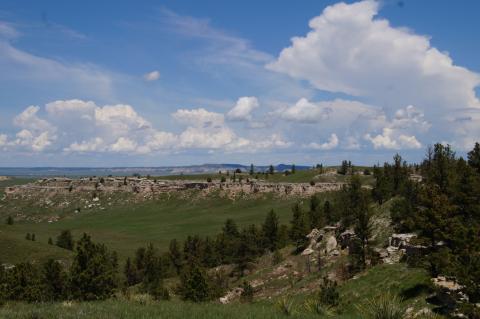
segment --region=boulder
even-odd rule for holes
[[[236,287],[230,291],[223,297],[219,298],[220,303],[225,304],[227,304],[240,297],[244,290],[244,289],[240,287]]]
[[[337,241],[335,237],[333,236],[331,236],[327,239],[326,244],[326,253],[329,254],[329,253],[337,248]]]

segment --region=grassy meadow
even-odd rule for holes
[[[3,262],[14,263],[33,257],[44,256],[50,257],[57,256],[56,247],[47,244],[49,237],[56,238],[61,231],[67,229],[71,230],[76,239],[84,232],[90,234],[95,241],[104,243],[119,254],[119,258],[124,258],[133,254],[136,248],[143,246],[151,242],[161,249],[166,249],[171,239],[183,240],[189,235],[214,235],[220,232],[226,219],[231,218],[235,220],[239,226],[262,223],[268,211],[274,209],[279,216],[282,223],[288,223],[291,216],[291,207],[297,199],[287,199],[273,198],[270,194],[263,197],[247,198],[233,200],[228,198],[211,195],[199,198],[192,193],[192,197],[178,196],[164,197],[160,199],[109,207],[103,209],[83,210],[77,214],[71,214],[55,222],[40,221],[42,222],[26,221],[17,222],[13,225],[6,225],[4,221],[0,225],[0,258]],[[25,239],[26,233],[35,233],[36,241],[32,242]],[[35,210],[35,206],[28,209]]]

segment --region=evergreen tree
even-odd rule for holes
[[[292,164],[291,169],[291,173],[294,174],[296,173],[296,169],[295,164]]]
[[[8,225],[12,225],[14,224],[14,220],[13,220],[12,216],[8,216],[6,220],[6,224]]]
[[[262,231],[264,239],[264,248],[273,251],[277,249],[279,245],[279,220],[276,214],[273,209],[267,214],[264,222],[262,226]]]
[[[74,246],[74,242],[73,237],[70,231],[71,230],[63,230],[59,236],[57,237],[56,244],[59,247],[70,250],[73,250]]]
[[[375,165],[373,169],[373,174],[375,178],[375,184],[372,190],[372,197],[380,204],[387,200],[391,197],[392,190],[391,189],[391,184],[389,180],[387,174],[386,176],[385,171],[390,166],[386,162],[383,169]]]
[[[27,238],[25,239],[30,241],[31,239],[31,234],[29,233],[27,233],[25,238]]]
[[[310,198],[309,205],[308,217],[309,225],[310,229],[323,227],[325,224],[324,215],[321,213],[320,208],[320,201],[317,195],[313,194]]]
[[[249,175],[254,175],[255,171],[254,170],[254,165],[252,164],[251,163],[250,168]]]
[[[235,257],[235,261],[241,278],[244,274],[245,270],[247,270],[250,266],[256,256],[258,252],[257,246],[258,242],[258,235],[254,224],[248,229],[244,229],[241,234],[237,252]]]
[[[190,264],[183,268],[180,277],[180,283],[178,291],[180,295],[184,300],[196,302],[200,302],[207,301],[211,299],[210,288],[208,282],[208,277],[204,269],[194,262]]]
[[[66,296],[67,290],[67,279],[66,274],[62,266],[59,262],[52,259],[49,259],[43,266],[44,290],[44,295],[47,300],[54,301],[62,300]]]
[[[134,267],[136,270],[136,274],[137,280],[138,282],[142,282],[144,277],[144,274],[146,266],[146,259],[145,254],[146,256],[146,249],[143,247],[141,247],[136,250],[135,254],[134,263]]]
[[[211,240],[211,238],[207,236],[204,241],[203,250],[203,256],[202,263],[205,267],[210,268],[217,266],[219,264],[219,260],[215,247],[215,242]]]
[[[369,253],[369,245],[370,239],[372,235],[372,223],[371,219],[372,215],[371,210],[369,206],[369,201],[368,196],[364,194],[361,198],[360,205],[356,211],[354,227],[355,234],[359,244],[359,249],[357,257],[358,258],[357,263],[359,265],[360,269],[364,269],[366,266],[366,260]]]
[[[135,285],[139,283],[139,281],[137,277],[137,272],[135,266],[136,265],[132,262],[130,257],[128,257],[125,264],[124,268],[125,284],[127,287]]]
[[[53,245],[53,241],[51,237],[49,237],[48,242],[49,245]]]
[[[144,261],[145,268],[143,273],[142,284],[144,291],[149,292],[156,287],[160,283],[162,276],[162,271],[161,262],[157,251],[154,246],[150,243],[145,250]]]
[[[5,299],[17,301],[38,302],[45,300],[44,288],[39,269],[29,262],[17,264],[13,268],[9,269],[6,275],[6,281],[4,284],[6,294]]]
[[[289,229],[287,225],[281,224],[283,225],[280,225],[278,233],[278,247],[276,248],[280,249],[288,245],[290,236],[289,231]]]
[[[476,173],[480,173],[480,144],[477,142],[476,141],[474,148],[468,154],[468,164],[478,172]]]
[[[299,204],[297,202],[292,208],[292,212],[293,214],[291,222],[290,234],[290,238],[294,243],[296,247],[297,253],[301,249],[306,245],[307,241],[306,235],[307,235],[309,231],[307,222],[304,214]]]
[[[184,244],[184,257],[187,262],[195,261],[196,262],[201,262],[203,259],[203,252],[204,252],[202,239],[197,235],[194,236],[188,236]]]
[[[338,174],[345,175],[348,173],[349,164],[348,163],[346,160],[343,160],[340,169],[338,170]]]
[[[35,233],[32,233],[31,237],[31,241],[35,241],[36,239]]]
[[[335,221],[335,219],[332,207],[330,203],[330,201],[326,200],[323,207],[323,214],[325,221],[326,224],[329,225],[333,224]]]
[[[273,165],[270,165],[269,168],[269,174],[273,175],[275,170]]]
[[[116,286],[116,281],[117,269],[114,267],[115,263],[113,256],[104,245],[94,243],[86,233],[81,238],[77,243],[75,250],[75,256],[70,271],[70,288],[71,294],[74,299],[85,300],[100,300],[105,299],[111,296]]]
[[[356,217],[360,214],[359,210],[363,209],[363,203],[365,195],[361,187],[361,182],[359,176],[352,176],[352,177],[348,185],[343,189],[341,194],[342,198],[342,217],[341,215],[342,226],[346,228],[350,227],[354,222]]]
[[[170,241],[169,248],[169,256],[171,263],[175,269],[176,273],[179,274],[183,263],[182,253],[181,253],[179,245],[176,239],[174,239]]]

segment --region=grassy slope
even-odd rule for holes
[[[121,207],[110,207],[105,210],[87,211],[79,213],[52,223],[44,222],[23,222],[10,226],[0,223],[0,248],[6,245],[6,241],[14,243],[20,247],[25,246],[25,233],[35,233],[38,245],[43,243],[45,251],[52,247],[47,245],[48,237],[55,238],[63,229],[70,229],[77,239],[83,231],[89,233],[94,240],[105,244],[118,252],[120,257],[132,255],[135,249],[150,242],[161,248],[165,249],[171,239],[176,238],[183,241],[188,235],[214,235],[221,231],[221,227],[227,218],[232,218],[240,225],[255,223],[261,223],[270,209],[274,209],[280,217],[282,223],[288,223],[291,214],[290,209],[295,200],[291,199],[285,200],[280,199],[274,200],[268,196],[264,198],[232,200],[225,198],[219,198],[213,195],[204,199],[193,200],[177,197],[128,205]],[[1,256],[4,262],[16,262],[22,255],[9,251],[4,251]]]
[[[365,305],[368,301],[387,293],[399,296],[403,298],[406,304],[413,307],[417,310],[426,306],[424,290],[421,289],[429,284],[429,280],[427,275],[424,270],[407,267],[404,263],[388,265],[389,264],[379,265],[368,270],[357,278],[348,281],[340,287],[341,301],[341,308],[344,318],[359,318],[354,315],[358,312],[357,305]]]
[[[111,300],[102,302],[80,303],[75,303],[71,305],[58,304],[47,304],[33,305],[10,303],[0,310],[0,317],[7,319],[40,318],[44,319],[57,318],[94,318],[98,319],[117,318],[131,319],[142,318],[165,318],[232,319],[262,318],[266,319],[281,318],[318,318],[318,315],[307,313],[302,303],[304,298],[299,296],[289,300],[294,300],[293,307],[294,315],[288,317],[281,313],[275,302],[258,302],[251,304],[241,304],[221,305],[214,303],[197,304],[185,303],[178,301],[141,303],[133,301],[121,300]],[[427,282],[427,278],[423,270],[408,268],[402,264],[382,265],[374,267],[358,278],[349,281],[340,287],[341,303],[336,314],[332,318],[355,319],[360,317],[357,309],[357,305],[365,305],[367,301],[386,293],[410,296],[404,301],[409,305],[413,305],[418,309],[425,306],[422,295],[412,295],[412,291],[418,291],[414,288]]]

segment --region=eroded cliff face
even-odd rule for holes
[[[83,178],[79,179],[59,178],[52,178],[39,180],[36,182],[19,186],[14,186],[6,188],[5,193],[7,197],[16,197],[55,194],[60,194],[65,195],[85,192],[92,193],[115,193],[122,192],[136,194],[148,197],[163,193],[178,192],[189,190],[198,190],[206,193],[217,191],[226,195],[268,193],[272,193],[279,196],[286,197],[290,196],[305,197],[319,192],[334,191],[341,189],[344,183],[319,183],[312,185],[308,183],[269,183],[261,181],[237,182],[221,182],[213,181],[213,182],[169,180],[155,180],[144,178],[123,178],[110,177],[106,178]]]

